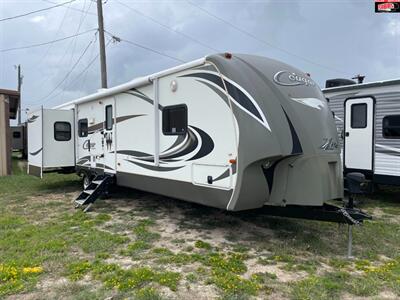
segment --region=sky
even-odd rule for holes
[[[217,52],[243,53],[260,55],[283,61],[308,73],[322,88],[328,78],[350,78],[357,74],[366,75],[366,82],[400,78],[400,14],[375,14],[373,0],[300,0],[216,1],[187,0],[147,1],[105,0],[103,6],[107,48],[108,85],[111,87],[144,75],[152,73]],[[0,88],[17,89],[16,65],[20,64],[23,73],[22,108],[34,109],[42,106],[51,107],[97,91],[101,86],[98,50],[96,3],[91,0],[77,0],[63,6],[10,20],[0,21]],[[0,0],[0,19],[26,13],[70,1],[48,0]],[[33,48],[8,51],[3,50],[38,44],[73,36],[79,33],[83,33],[75,37]],[[122,38],[121,42],[112,41],[112,35]]]

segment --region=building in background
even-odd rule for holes
[[[0,176],[11,175],[11,140],[10,119],[16,119],[20,98],[20,94],[18,91],[10,90],[0,89]]]

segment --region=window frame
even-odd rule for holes
[[[399,117],[400,119],[400,114],[396,114],[394,115],[387,115],[382,118],[382,134],[383,138],[388,139],[400,139],[400,135],[396,136],[387,136],[384,131],[386,127],[384,127],[384,123],[386,118],[393,117]],[[389,128],[391,127],[395,127],[399,129],[400,129],[400,125],[398,126],[389,126]]]
[[[78,137],[79,137],[83,138],[88,136],[88,120],[87,118],[83,118],[83,119],[78,120]],[[86,132],[83,134],[82,135],[83,131],[81,127],[81,124],[85,122],[86,124]]]
[[[368,104],[366,103],[353,103],[355,104],[351,104],[350,121],[350,128],[353,129],[363,129],[367,128],[368,124]],[[353,117],[354,112],[353,109],[354,107],[358,107],[356,106],[364,106],[365,108],[365,112],[364,117],[365,121],[365,125],[361,127],[359,126],[355,127],[353,123],[354,118]]]
[[[71,140],[72,136],[72,127],[70,122],[64,121],[56,121],[53,126],[54,132],[54,139],[57,141],[62,142],[66,142]],[[61,139],[57,138],[57,132],[59,132],[60,132],[59,130],[57,131],[56,128],[57,124],[59,124],[59,123],[63,124],[67,124],[68,127],[69,125],[69,139]],[[60,131],[63,132],[68,132],[66,131]]]
[[[113,129],[113,107],[112,105],[109,105],[105,106],[105,125],[104,123],[105,130],[108,130],[109,131]],[[112,124],[108,124],[108,111],[111,107],[111,121],[110,123]]]
[[[186,135],[188,131],[188,109],[186,104],[179,104],[175,105],[172,105],[163,107],[162,112],[162,131],[164,135],[169,136],[182,135]],[[176,108],[182,108],[185,110],[184,123],[185,124],[183,132],[175,132],[175,133],[168,131],[166,131],[167,123],[166,125],[167,119],[165,118],[165,114],[166,114],[168,110],[174,109],[178,109]]]

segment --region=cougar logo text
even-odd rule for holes
[[[274,75],[274,82],[280,85],[285,86],[297,86],[301,85],[310,86],[315,86],[315,84],[311,79],[297,74],[293,72],[285,71],[280,71]]]

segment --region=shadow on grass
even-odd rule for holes
[[[265,213],[265,208],[248,211],[236,212],[230,212],[193,203],[182,201],[148,193],[124,188],[119,188],[114,196],[129,201],[135,201],[142,215],[152,215],[156,218],[161,218],[167,215],[172,219],[176,218],[181,230],[194,229],[206,234],[216,230],[224,230],[227,241],[246,243],[252,248],[258,248],[290,254],[304,253],[310,255],[324,255],[342,256],[346,253],[347,245],[347,226],[329,222],[314,221],[270,216]],[[371,221],[366,221],[363,226],[355,227],[353,231],[354,247],[354,254],[361,258],[374,258],[380,255],[384,255],[388,257],[393,257],[397,254],[393,249],[394,245],[400,245],[400,224],[393,224],[384,219],[376,217]],[[383,207],[384,212],[395,217],[400,214],[400,205],[397,201],[400,195],[400,189],[392,187],[382,187],[380,191],[366,197],[361,204],[361,208]]]
[[[363,201],[365,205],[365,206],[372,207],[377,207],[394,206],[399,207],[399,211],[400,209],[400,187],[392,186],[386,186],[380,185],[382,186],[378,186],[378,188],[373,194],[365,196],[366,197],[360,197]]]
[[[346,231],[344,227],[338,229],[338,225],[334,223],[323,222],[277,217],[267,215],[265,209],[237,212],[232,212],[165,197],[145,192],[123,188],[118,188],[113,194],[113,198],[124,199],[128,205],[130,201],[135,201],[135,210],[140,210],[143,215],[152,215],[156,218],[168,217],[177,220],[180,230],[193,229],[205,233],[215,230],[223,230],[226,238],[229,242],[237,242],[249,244],[251,248],[257,248],[294,254],[300,251],[305,251],[317,254],[326,254],[341,255],[345,252],[346,242]]]

